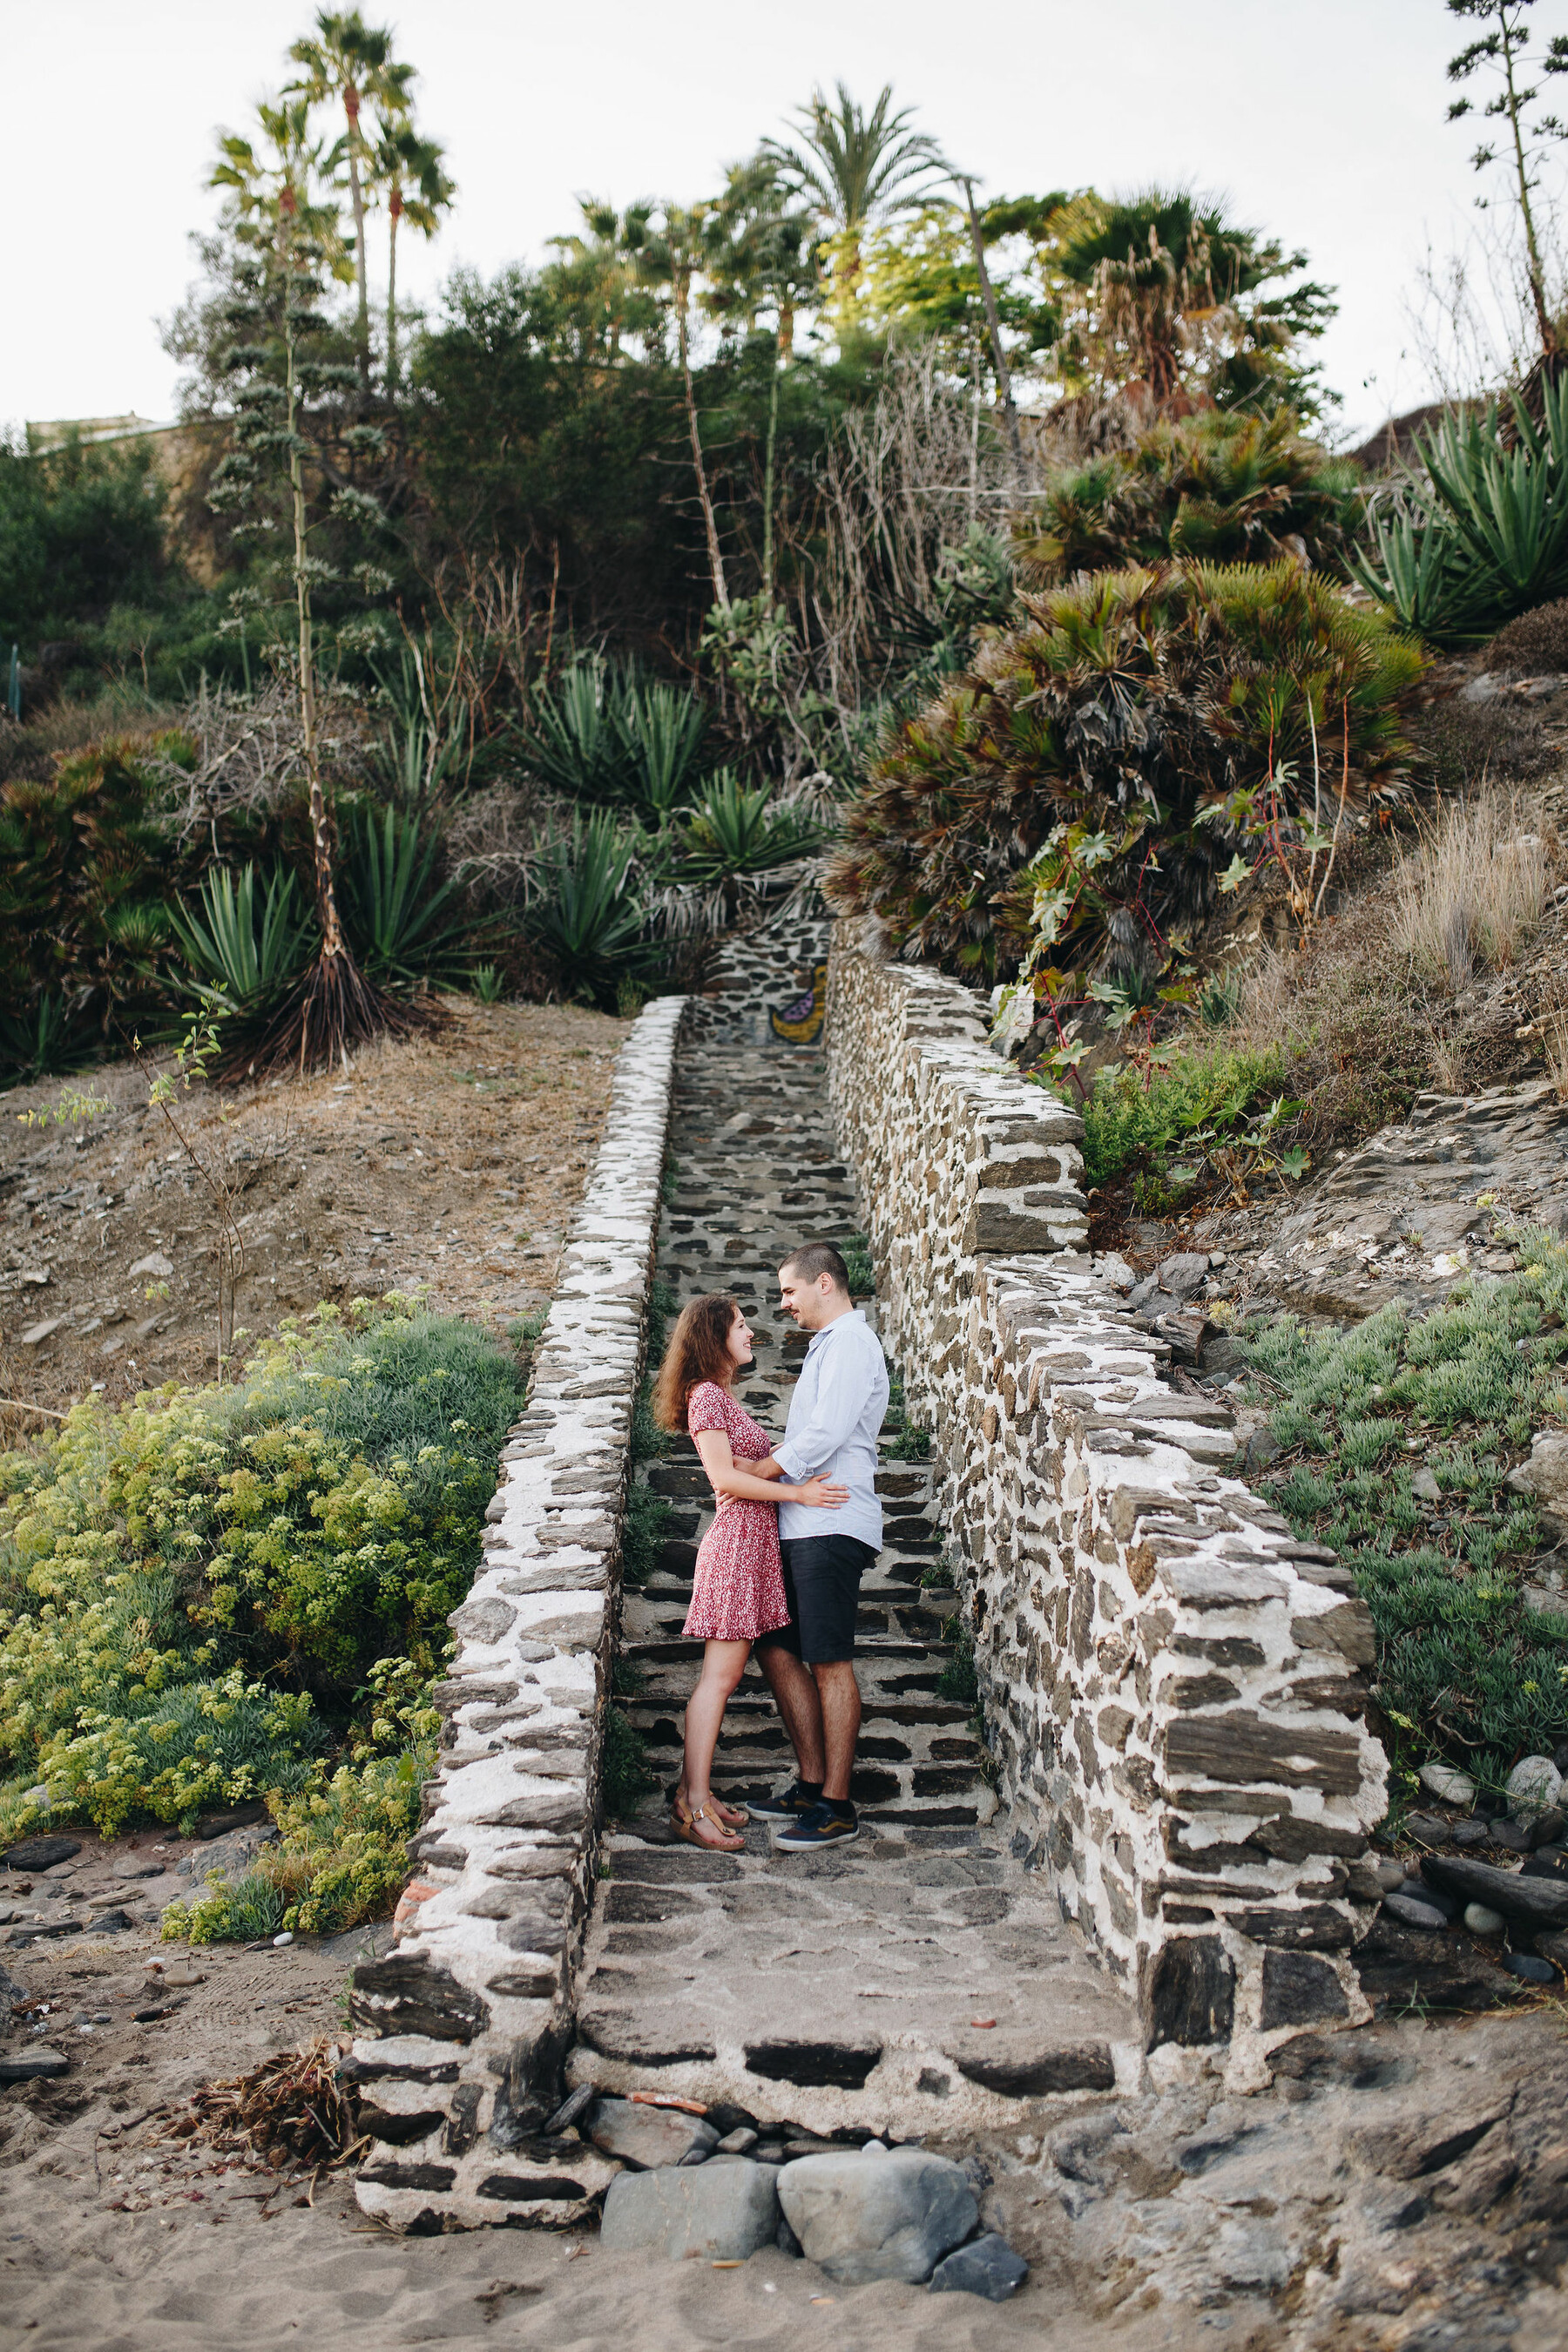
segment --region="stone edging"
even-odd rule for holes
[[[829,1082],[843,1149],[867,1202],[887,1341],[904,1371],[913,1417],[932,1428],[939,1511],[968,1567],[963,1580],[990,1737],[1021,1841],[1106,1963],[1140,1998],[1147,2048],[1230,2041],[1232,2075],[1244,2083],[1283,2032],[1368,2014],[1349,1956],[1380,1895],[1364,1859],[1369,1832],[1385,1808],[1386,1759],[1363,1718],[1373,1630],[1347,1572],[1228,1474],[1237,1454],[1226,1407],[1172,1389],[1166,1345],[1133,1326],[1089,1260],[1077,1115],[992,1054],[973,994],[937,974],[889,962],[864,929],[842,924],[835,939],[828,998]]]
[[[574,1974],[592,1884],[608,1673],[619,1595],[620,1541],[668,1134],[676,1047],[687,999],[658,998],[643,1012],[619,1055],[600,1151],[573,1224],[534,1363],[526,1411],[506,1444],[475,1585],[452,1619],[458,1654],[436,1696],[446,1718],[438,1777],[425,1790],[424,1827],[409,1851],[417,1871],[399,1909],[402,1938],[392,1952],[356,1969],[350,2006],[363,2127],[376,2138],[355,2183],[361,2207],[402,2229],[579,2219],[617,2169],[578,2141],[545,2137],[573,2019]]]

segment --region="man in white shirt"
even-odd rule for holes
[[[782,1822],[775,1843],[788,1851],[813,1851],[855,1839],[858,1822],[848,1792],[862,1707],[853,1664],[860,1581],[882,1546],[882,1514],[876,1490],[878,1441],[889,1398],[889,1380],[880,1343],[851,1300],[846,1262],[828,1244],[809,1244],[794,1253],[779,1270],[784,1309],[812,1337],[790,1406],[784,1440],[760,1475],[777,1473],[795,1484],[820,1474],[847,1487],[847,1501],[834,1509],[781,1505],[780,1538],[791,1623],[759,1639],[754,1650],[795,1748],[799,1777],[784,1796],[752,1805],[752,1811]]]

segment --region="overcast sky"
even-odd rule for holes
[[[1104,190],[1184,181],[1228,194],[1241,217],[1309,251],[1315,274],[1338,288],[1342,310],[1322,352],[1355,435],[1427,395],[1402,308],[1428,236],[1441,247],[1463,232],[1474,186],[1465,128],[1447,126],[1445,65],[1458,31],[1438,0],[1041,0],[1001,9],[928,0],[584,0],[546,10],[503,0],[367,0],[366,17],[395,24],[401,53],[417,64],[421,123],[445,143],[460,194],[450,224],[431,248],[404,236],[399,278],[427,299],[457,261],[491,271],[574,225],[577,194],[700,196],[818,82],[842,78],[867,102],[888,79],[953,159],[997,194],[1091,183]],[[310,24],[309,0],[0,0],[0,64],[6,186],[0,423],[121,412],[171,416],[176,382],[155,326],[195,275],[188,237],[216,209],[205,184],[218,128],[243,128],[258,98],[279,86],[287,44]],[[1568,0],[1545,0],[1541,32],[1568,29]]]

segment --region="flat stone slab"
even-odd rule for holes
[[[929,2283],[929,2292],[956,2292],[978,2294],[996,2303],[1008,2299],[1028,2277],[1028,2264],[995,2232],[988,2232],[963,2245],[938,2263]]]

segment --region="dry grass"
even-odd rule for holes
[[[179,2140],[207,2139],[218,2151],[240,2153],[274,2169],[308,2166],[316,2174],[343,2166],[366,2144],[357,2123],[357,2099],[352,2084],[338,2078],[338,2045],[323,2035],[294,2050],[275,2054],[244,2075],[197,2090],[186,2108],[167,2124],[161,2137]]]
[[[1568,996],[1559,983],[1552,991],[1537,1015],[1536,1025],[1544,1055],[1547,1073],[1560,1099],[1568,1102]]]
[[[1541,920],[1546,898],[1549,855],[1547,839],[1521,812],[1519,802],[1498,795],[1444,807],[1394,872],[1390,909],[1392,943],[1430,972],[1445,972],[1456,992],[1467,988],[1479,964],[1500,971],[1511,966]]]

